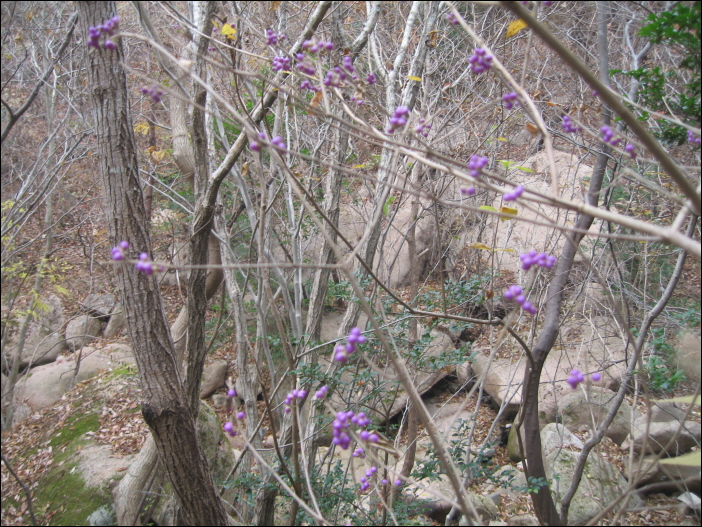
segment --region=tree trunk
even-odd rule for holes
[[[139,372],[143,395],[142,412],[151,432],[160,458],[175,492],[184,520],[192,525],[225,525],[227,518],[199,441],[192,411],[183,386],[157,283],[154,277],[137,272],[130,264],[122,263],[115,268],[130,337]],[[108,227],[113,245],[124,239],[130,243],[130,254],[151,250],[137,161],[134,135],[127,90],[127,80],[122,64],[124,58],[121,44],[118,40],[116,50],[92,49],[88,52],[88,79],[96,114],[96,132]],[[78,6],[83,34],[87,35],[89,26],[98,26],[116,14],[115,2],[81,2]]]

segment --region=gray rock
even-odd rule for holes
[[[651,416],[651,422],[680,421],[684,418],[686,411],[677,403],[652,401]],[[635,428],[641,428],[641,424],[645,424],[646,416],[644,416],[636,420]]]
[[[88,313],[89,315],[102,321],[107,321],[113,312],[116,304],[117,303],[115,295],[109,294],[89,294],[83,302],[82,305],[82,310]]]
[[[13,426],[20,422],[33,412],[50,405],[60,399],[62,395],[72,388],[76,363],[73,359],[40,366],[31,370],[29,374],[22,377],[16,384],[13,399],[16,410],[13,420]],[[110,368],[112,364],[110,357],[104,354],[95,352],[92,348],[87,347],[82,350],[82,358],[75,380],[76,384],[95,376],[100,370]],[[20,409],[25,403],[29,408]]]
[[[103,333],[104,337],[111,338],[118,335],[125,327],[126,321],[122,308],[121,304],[116,304],[105,329]]]
[[[632,432],[633,438],[630,436],[622,447],[627,448],[633,444],[635,453],[642,453],[646,442],[646,454],[651,453],[657,454],[663,451],[674,456],[688,452],[694,447],[699,445],[702,433],[702,427],[699,423],[692,421],[685,421],[679,434],[673,443],[666,449],[667,445],[681,427],[681,423],[677,421],[655,422],[650,424],[647,437],[645,433],[645,422],[637,421],[637,425]]]
[[[35,310],[35,317],[29,324],[20,361],[20,369],[23,370],[30,366],[36,366],[45,364],[55,361],[59,354],[68,347],[60,331],[65,323],[61,300],[55,295],[49,295],[48,297],[40,299],[39,304]],[[10,326],[10,332],[5,349],[6,358],[2,363],[11,364],[17,348],[19,332],[19,325]]]
[[[200,392],[200,399],[205,399],[211,395],[225,384],[225,381],[227,369],[227,362],[223,360],[216,361],[204,368]]]
[[[439,381],[449,374],[444,367],[438,370],[419,371],[410,369],[410,373],[414,381],[415,386],[420,394],[424,394]],[[447,335],[432,329],[431,334],[432,339],[429,345],[424,349],[424,356],[425,360],[443,355],[446,351],[453,348],[453,340]],[[405,408],[409,397],[404,389],[400,388],[394,403],[388,415],[392,418]],[[420,336],[423,333],[424,329],[420,325],[419,332]],[[394,371],[387,376],[394,377]]]
[[[116,519],[114,508],[114,506],[108,505],[103,505],[88,516],[88,522],[90,526],[108,526],[115,525]]]
[[[521,402],[521,392],[523,379],[524,365],[520,363],[513,363],[509,361],[497,359],[488,364],[489,357],[478,353],[472,361],[474,374],[477,378],[487,370],[484,385],[484,391],[488,393],[498,408],[506,406],[503,416],[508,420],[517,415]]]
[[[539,526],[540,524],[536,516],[528,514],[524,514],[520,515],[516,515],[509,518],[509,525],[516,526],[525,526],[523,527],[532,526]]]
[[[564,448],[569,448],[582,450],[584,445],[580,439],[569,431],[564,425],[556,424],[548,424],[541,432],[542,450],[545,457],[552,452]]]
[[[71,348],[75,351],[79,350],[100,335],[102,328],[99,320],[88,315],[82,315],[75,318],[69,322],[66,328],[66,341]]]
[[[562,423],[572,429],[576,429],[585,424],[592,429],[596,428],[604,419],[616,394],[599,386],[588,386],[588,391],[578,390],[573,391],[561,398],[559,402],[558,414]],[[625,400],[617,412],[614,419],[604,434],[620,446],[630,432],[632,412],[631,406]]]
[[[652,455],[635,460],[629,473],[630,468],[628,462],[626,466],[628,480],[635,482],[637,488],[654,483],[659,484],[669,483],[669,485],[656,487],[656,492],[675,492],[681,488],[681,481],[688,480],[688,487],[691,491],[699,493],[702,487],[700,479],[700,466],[690,466],[684,463],[678,464],[663,464],[659,463],[658,456]],[[694,481],[696,478],[696,485]]]
[[[616,472],[611,463],[605,460],[593,451],[589,455],[581,481],[570,505],[568,517],[568,525],[584,525],[625,491],[628,485],[623,476]],[[580,456],[580,452],[572,452],[566,448],[577,448],[578,440],[565,426],[553,423],[546,426],[541,433],[542,444],[547,445],[551,452],[543,450],[547,479],[551,481],[551,491],[559,511],[560,502],[570,487],[575,468]],[[636,508],[642,501],[636,497],[629,502],[631,507]],[[558,438],[562,439],[559,447]]]

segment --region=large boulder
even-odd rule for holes
[[[83,302],[82,305],[82,310],[88,313],[89,315],[102,321],[107,321],[113,312],[117,303],[115,295],[111,294],[89,294]]]
[[[606,416],[616,395],[615,393],[597,386],[588,386],[586,390],[577,389],[561,398],[558,404],[558,413],[561,423],[570,428],[577,429],[584,425],[593,430],[597,428]],[[605,432],[605,436],[609,437],[620,446],[630,433],[632,418],[632,407],[624,400],[615,414],[614,419]]]
[[[625,448],[633,447],[634,453],[656,454],[663,452],[672,456],[677,456],[688,452],[693,448],[699,446],[702,434],[702,425],[694,421],[685,421],[681,423],[676,420],[672,420],[660,422],[651,422],[648,427],[648,434],[646,434],[646,426],[645,419],[639,419],[632,430],[632,434],[627,439],[626,443],[621,446]]]
[[[103,336],[106,338],[111,338],[117,336],[125,328],[126,321],[121,304],[116,304],[110,316],[108,323],[103,332]]]
[[[67,345],[60,331],[65,323],[61,300],[53,294],[39,300],[35,308],[35,315],[29,324],[20,360],[20,371],[28,367],[42,365],[55,361],[59,354],[66,349]],[[10,331],[5,349],[5,357],[2,364],[10,365],[17,349],[19,333],[19,326],[22,322],[22,318],[17,323],[10,326]]]
[[[475,376],[479,379],[484,374],[484,390],[491,398],[497,408],[505,407],[503,415],[508,421],[517,415],[522,400],[521,393],[523,381],[524,365],[521,361],[515,363],[506,360],[494,359],[490,364],[489,357],[479,353],[472,359],[472,365]]]
[[[407,199],[398,205],[398,209],[394,214],[393,221],[382,246],[376,259],[379,264],[379,271],[381,280],[385,280],[390,288],[398,288],[408,286],[411,279],[409,249],[406,234],[412,223],[416,222],[415,231],[416,255],[420,281],[426,276],[425,269],[432,255],[439,252],[436,223],[432,215],[425,212],[420,218],[413,218],[411,214],[411,199]],[[428,203],[420,206],[420,210],[429,210]]]
[[[16,409],[13,421],[13,426],[35,412],[52,404],[57,401],[76,384],[93,377],[101,370],[108,370],[123,364],[134,363],[130,352],[120,348],[108,348],[98,351],[86,346],[82,351],[82,357],[78,368],[75,360],[62,360],[34,368],[17,382],[14,392],[13,403]],[[125,349],[129,347],[122,345]]]
[[[76,352],[99,336],[102,330],[102,326],[99,320],[89,315],[82,315],[75,318],[69,322],[66,328],[66,341],[71,348]]]
[[[513,204],[518,210],[518,218],[526,221],[505,221],[497,215],[456,209],[448,223],[456,240],[448,254],[447,268],[454,279],[461,280],[472,266],[465,264],[489,252],[474,247],[472,243],[478,240],[478,232],[490,232],[488,246],[514,251],[500,253],[500,265],[502,272],[517,274],[521,272],[519,254],[532,249],[558,255],[562,246],[566,243],[564,236],[558,237],[555,248],[552,243],[554,228],[546,219],[558,225],[567,225],[575,220],[577,212],[560,210],[550,204],[548,200],[543,200],[538,203],[531,203],[528,208]],[[562,197],[578,202],[582,201],[582,189],[587,187],[587,182],[592,174],[592,167],[582,162],[578,156],[555,150],[553,154]],[[522,185],[531,191],[548,196],[552,194],[552,182],[550,177],[549,158],[547,152],[541,151],[518,165],[529,170],[529,172],[512,167],[507,174],[507,178],[516,185]],[[493,202],[485,202],[485,197],[464,198],[468,204],[475,206],[488,205],[499,211],[504,204],[501,193],[495,193]],[[597,219],[590,230],[595,231],[601,226]],[[457,187],[455,195],[459,195]]]
[[[626,463],[626,478],[638,488],[656,483],[655,492],[671,493],[686,488],[700,495],[702,487],[699,464],[690,466],[689,460],[673,458],[667,459],[665,463],[660,463],[660,455],[652,455],[637,459],[632,464]],[[680,460],[680,464],[670,464],[675,462]]]
[[[611,463],[592,450],[589,455],[579,486],[570,504],[568,519],[568,525],[584,525],[628,489],[628,484],[624,477],[615,470]],[[582,442],[563,425],[553,423],[544,427],[541,432],[542,447],[547,479],[551,481],[551,491],[558,510],[562,499],[568,491],[572,483],[574,471],[580,457],[580,449]],[[640,498],[634,497],[630,503],[631,507],[637,507],[640,502]]]
[[[205,399],[211,395],[225,384],[226,373],[228,365],[226,361],[222,360],[218,360],[209,365],[204,368],[202,381],[200,391],[200,399]]]

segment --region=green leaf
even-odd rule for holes
[[[526,167],[520,166],[516,166],[517,169],[526,172],[531,173],[535,172],[533,170]]]
[[[487,210],[489,211],[498,212],[498,210],[491,206],[485,205],[478,208],[481,210]]]
[[[659,462],[661,464],[682,466],[699,467],[702,465],[702,451],[697,450],[674,458],[670,458],[660,459]]]
[[[700,405],[699,398],[698,396],[693,403],[693,396],[682,396],[678,397],[656,400],[653,402],[678,402],[686,404],[693,404]]]
[[[389,196],[386,202],[383,207],[383,214],[386,216],[390,215],[389,214],[389,206],[395,201],[395,197],[393,196]]]

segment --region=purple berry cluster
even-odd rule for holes
[[[567,380],[568,384],[570,385],[572,389],[576,389],[579,384],[584,381],[585,377],[583,373],[576,369],[574,369],[571,373]],[[591,379],[595,382],[601,381],[601,374],[596,372],[591,375]]]
[[[313,54],[324,51],[332,51],[334,48],[334,44],[330,41],[324,42],[326,41],[305,40],[302,44],[302,48],[308,51]]]
[[[164,92],[157,87],[155,86],[150,88],[144,87],[141,88],[141,93],[145,95],[149,95],[155,103],[160,103],[161,99],[164,94]]]
[[[393,117],[389,118],[390,127],[386,130],[388,134],[393,134],[398,129],[402,129],[407,123],[407,117],[409,113],[409,109],[405,106],[398,106],[394,112]]]
[[[288,393],[284,402],[286,406],[284,411],[288,414],[291,410],[290,406],[295,398],[302,399],[308,394],[304,389],[296,390],[298,389],[294,389]]]
[[[315,393],[314,399],[319,400],[323,399],[327,394],[328,390],[328,386],[324,385],[319,389]]]
[[[377,78],[376,77],[373,73],[369,73],[366,78],[366,80],[367,84],[372,85],[376,83],[377,82]]]
[[[461,194],[471,196],[475,195],[476,191],[475,187],[470,187],[466,188],[463,188],[460,190]]]
[[[297,69],[303,73],[311,76],[315,75],[316,71],[313,65],[306,61],[304,53],[299,53],[295,56],[298,61]]]
[[[479,74],[489,70],[491,68],[491,64],[493,57],[484,49],[479,47],[474,50],[474,54],[467,60],[471,65],[471,70],[475,73]]]
[[[333,432],[333,444],[339,446],[345,450],[349,448],[351,442],[351,438],[347,431],[350,425],[354,424],[360,427],[364,427],[370,424],[370,419],[362,412],[356,415],[353,411],[341,411],[336,413],[336,418],[332,424]],[[360,433],[361,439],[373,442],[378,442],[379,438],[378,434],[374,432],[369,432],[363,429]]]
[[[227,393],[227,397],[226,408],[227,412],[231,412],[234,404],[234,399],[237,395],[236,390],[232,388],[230,388]],[[228,433],[232,437],[238,435],[231,421],[229,421],[223,425],[224,431]]]
[[[342,64],[345,70],[346,69],[349,73],[353,73],[355,70],[352,59],[350,55],[345,55],[342,60]]]
[[[120,16],[114,16],[103,24],[96,27],[93,26],[89,27],[89,36],[87,44],[90,47],[99,48],[100,46],[99,42],[101,35],[105,35],[111,38],[118,29],[120,20]],[[103,45],[104,49],[113,50],[117,48],[114,42],[108,38],[106,39]]]
[[[510,285],[508,289],[504,292],[504,298],[508,300],[513,300],[520,304],[523,310],[532,314],[536,314],[537,311],[535,306],[532,305],[526,298],[521,287],[518,285]]]
[[[701,141],[700,137],[696,137],[693,133],[692,131],[688,130],[687,133],[687,141],[690,143],[700,145]]]
[[[453,25],[457,25],[460,23],[453,12],[449,12],[446,16],[446,20],[451,24]]]
[[[580,129],[580,128],[575,125],[573,123],[568,115],[564,115],[562,119],[562,126],[563,130],[567,133],[575,133],[581,130]]]
[[[262,148],[262,146],[260,142],[256,140],[255,140],[251,142],[249,146],[252,151],[257,152],[261,152]],[[266,134],[263,132],[258,133],[258,138],[264,142],[267,138]]]
[[[516,201],[522,195],[524,191],[524,187],[521,185],[517,185],[512,191],[504,194],[503,196],[503,200],[506,201]]]
[[[147,275],[152,275],[154,271],[153,264],[150,260],[148,253],[142,252],[139,256],[139,261],[134,265],[137,271],[143,272]]]
[[[300,89],[303,90],[310,90],[314,92],[316,92],[320,90],[320,88],[315,86],[308,80],[304,80],[300,85]]]
[[[469,161],[468,167],[471,177],[478,178],[483,168],[487,165],[489,160],[487,157],[483,157],[476,155],[472,155]]]
[[[272,71],[290,70],[290,59],[287,57],[279,56],[275,56],[272,61]]]
[[[636,158],[635,146],[634,145],[629,143],[625,146],[624,150],[628,153],[633,160],[637,159]]]
[[[344,364],[348,359],[349,355],[353,354],[356,350],[356,345],[366,343],[366,337],[361,334],[361,329],[357,327],[353,327],[348,336],[346,345],[339,344],[335,347],[334,354],[334,359]]]
[[[282,151],[286,151],[286,145],[284,142],[283,138],[280,136],[275,136],[271,139],[271,143],[277,148]]]
[[[271,143],[277,148],[282,151],[286,151],[286,144],[281,136],[276,136],[271,139]],[[249,144],[249,148],[253,151],[257,152],[261,152],[262,148],[261,144],[258,140],[254,140]],[[265,141],[267,138],[265,132],[259,132],[258,137],[261,141]]]
[[[359,491],[364,492],[370,488],[370,484],[369,480],[377,473],[377,466],[373,466],[365,471],[365,476],[360,478],[361,487]]]
[[[113,247],[111,251],[112,255],[112,259],[115,261],[120,261],[124,259],[124,253],[129,247],[129,243],[126,241],[122,241],[115,247]]]
[[[527,271],[534,265],[551,269],[556,262],[556,257],[542,252],[538,253],[533,249],[526,253],[519,254],[522,262],[522,269]]]
[[[519,105],[518,96],[516,92],[511,92],[503,95],[502,100],[504,103],[506,109],[508,110],[512,109],[514,105]]]
[[[605,125],[601,129],[603,141],[604,143],[608,143],[613,146],[617,146],[622,140],[621,137],[614,138],[614,132],[609,126]],[[635,145],[631,144],[627,144],[624,149],[628,153],[632,159],[636,159]]]
[[[231,421],[227,421],[223,426],[224,431],[230,435],[231,437],[235,437],[237,435],[237,431],[235,430],[233,425]]]
[[[266,38],[267,40],[266,45],[270,46],[277,45],[279,41],[285,40],[287,36],[282,33],[276,33],[270,29],[266,29]]]
[[[345,71],[339,66],[335,66],[332,70],[327,71],[326,77],[323,81],[325,86],[342,87],[346,84],[342,81],[346,81],[348,76]],[[356,80],[357,76],[353,74],[353,80]]]
[[[365,459],[366,456],[363,448],[361,447],[357,447],[354,451],[352,455],[354,457]]]
[[[428,137],[429,132],[431,128],[431,123],[426,123],[424,118],[420,118],[419,120],[419,124],[415,129],[416,132],[426,138]]]

